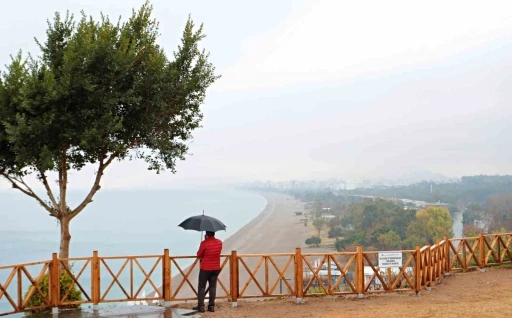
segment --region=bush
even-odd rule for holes
[[[61,299],[64,296],[71,285],[74,282],[71,276],[66,272],[62,272],[60,275],[60,295]],[[37,290],[35,290],[27,304],[27,308],[35,307],[44,306],[45,304],[43,299]],[[82,301],[82,294],[78,287],[75,284],[69,293],[66,298],[66,302]],[[42,278],[39,284],[39,288],[45,297],[49,299],[49,275],[45,274]],[[35,314],[44,312],[48,312],[52,309],[50,307],[43,309],[36,309],[27,311],[27,314]],[[72,304],[68,305],[62,305],[58,308],[65,309],[75,309],[80,308],[80,304]],[[28,292],[33,285],[31,285],[25,294],[24,299],[28,296]]]
[[[317,236],[314,236],[307,239],[306,238],[305,244],[309,246],[314,246],[318,247],[321,242],[321,238]]]

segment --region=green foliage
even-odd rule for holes
[[[176,162],[185,158],[193,131],[199,127],[203,116],[200,108],[204,101],[207,88],[218,78],[206,52],[198,47],[204,36],[202,25],[197,28],[191,19],[187,20],[178,49],[168,56],[157,42],[159,31],[158,22],[152,18],[152,7],[147,1],[138,11],[134,10],[126,22],[114,21],[103,14],[98,21],[84,14],[76,21],[73,15],[62,16],[56,12],[53,21],[49,21],[45,42],[37,42],[41,52],[25,58],[21,53],[15,55],[0,77],[0,174],[15,188],[35,199],[54,217],[66,225],[91,202],[94,195],[100,188],[100,180],[105,170],[114,160],[139,159],[146,162],[149,170],[159,172],[165,169],[175,172]],[[85,199],[75,208],[67,207],[66,196],[69,169],[81,170],[86,164],[97,164],[94,183]],[[23,177],[33,172],[45,187],[48,198],[41,198],[23,181]],[[47,177],[50,172],[58,173],[59,194],[54,195]],[[64,234],[61,252],[66,257],[70,235]]]
[[[436,207],[428,207],[425,209],[419,210],[416,214],[416,219],[412,222],[410,224],[407,231],[408,236],[412,236],[415,235],[424,239],[424,241],[433,244],[435,239],[439,239],[446,235],[452,236],[452,221],[448,209]]]
[[[104,154],[118,152],[124,156],[129,149],[146,147],[150,150],[160,150],[152,157],[140,156],[149,161],[151,168],[160,169],[163,165],[159,161],[172,168],[174,162],[168,160],[184,152],[180,144],[171,142],[176,139],[186,140],[191,130],[198,127],[200,118],[199,107],[204,98],[204,89],[213,81],[212,68],[206,61],[207,56],[198,49],[197,42],[204,37],[201,28],[195,32],[193,22],[189,20],[185,28],[181,46],[175,54],[176,61],[169,61],[162,50],[155,42],[158,34],[157,22],[150,19],[151,8],[146,5],[123,25],[113,24],[106,16],[99,23],[83,15],[77,24],[71,15],[62,20],[58,13],[47,31],[48,41],[39,46],[43,53],[40,59],[24,61],[20,53],[15,57],[2,79],[5,84],[2,96],[2,119],[7,137],[4,141],[11,145],[13,151],[17,154],[15,162],[20,169],[30,165],[34,157],[43,170],[56,168],[55,161],[62,152],[62,145],[69,151],[69,164],[79,169],[87,162],[96,163]],[[153,129],[164,135],[155,135]]]
[[[466,225],[474,225],[474,221],[476,220],[480,220],[485,217],[485,210],[481,204],[476,203],[472,203],[467,206],[465,212],[464,210],[463,224]]]
[[[318,234],[316,235],[320,236],[321,231],[327,224],[326,220],[325,220],[321,218],[315,218],[312,223],[315,228],[316,229]]]
[[[451,228],[452,224],[450,214],[447,209],[432,207],[418,211],[406,209],[389,201],[381,199],[367,200],[360,203],[350,203],[344,208],[341,220],[342,227],[338,226],[329,230],[328,237],[336,239],[335,248],[339,251],[353,249],[355,245],[363,245],[366,249],[377,250],[414,249],[417,244],[421,246],[445,235],[451,235]],[[324,225],[319,221],[312,223],[320,230]],[[341,235],[344,239],[338,239]]]
[[[377,237],[379,242],[382,246],[386,246],[389,249],[401,249],[402,243],[401,237],[398,234],[392,230],[391,230],[386,233],[381,234]]]
[[[347,240],[344,240],[336,239],[335,244],[335,249],[339,252],[343,251],[349,243]]]
[[[341,228],[339,227],[335,227],[337,228],[331,228],[328,233],[328,238],[334,239],[339,237],[343,236],[343,233]]]
[[[418,245],[423,247],[426,243],[425,239],[417,235],[411,235],[402,241],[402,248],[405,249],[416,249],[414,248]]]
[[[316,191],[312,190],[294,190],[288,192],[298,199],[309,202],[313,202],[316,207],[327,206],[331,207],[331,213],[340,218],[337,225],[329,223],[329,227],[333,228],[340,225],[343,232],[343,238],[335,242],[336,249],[340,251],[353,248],[356,244],[361,244],[367,249],[393,249],[397,246],[407,249],[414,249],[416,245],[422,246],[428,243],[434,243],[435,239],[442,239],[444,235],[452,235],[451,229],[452,225],[450,213],[443,212],[424,215],[417,218],[415,209],[406,209],[387,200],[378,199],[372,200],[353,195],[365,195],[387,197],[397,197],[430,202],[442,201],[451,204],[450,208],[451,212],[465,208],[464,217],[465,233],[475,233],[480,231],[471,226],[475,220],[481,220],[489,224],[489,232],[510,231],[512,224],[512,176],[467,176],[455,183],[436,184],[429,182],[423,182],[407,186],[393,187],[379,187],[336,192],[329,190]],[[400,237],[400,242],[397,237],[393,232]],[[431,184],[433,190],[431,194]]]
[[[504,194],[495,195],[490,197],[487,211],[484,218],[490,221],[489,227],[489,231],[494,232],[498,231],[502,231],[502,233],[512,230],[512,193],[502,193]]]
[[[455,206],[460,203],[466,205],[475,204],[486,204],[489,197],[493,195],[504,193],[512,193],[512,175],[498,176],[492,176],[480,175],[478,176],[465,176],[461,178],[459,182],[445,183],[422,182],[406,186],[386,186],[346,191],[343,192],[344,195],[354,194],[387,197],[391,198],[396,197],[429,202],[445,202]]]
[[[362,245],[367,247],[369,246],[367,236],[365,232],[353,232],[348,234],[342,239],[337,239],[335,243],[335,247],[337,251],[341,251],[345,250],[349,247],[353,247],[356,245]]]
[[[316,218],[320,217],[323,211],[322,207],[322,203],[318,200],[314,202],[312,206],[313,212]]]
[[[406,232],[409,224],[415,217],[415,211],[409,210],[405,210],[392,202],[380,199],[374,200],[367,200],[361,203],[353,203],[349,205],[341,221],[344,231],[344,240],[337,244],[337,250],[344,250],[348,245],[360,244],[368,248],[387,250],[397,248],[407,236]]]
[[[330,229],[334,229],[335,228],[340,227],[340,225],[341,221],[339,216],[335,216],[334,218],[328,220],[327,225]]]
[[[126,23],[113,23],[108,16],[103,16],[99,22],[84,14],[77,22],[71,14],[63,19],[58,13],[49,25],[46,42],[38,43],[42,53],[40,57],[26,60],[19,54],[15,56],[2,77],[0,94],[1,134],[0,168],[12,174],[21,174],[28,168],[45,171],[58,169],[61,156],[66,155],[68,166],[80,170],[85,164],[100,162],[111,153],[122,159],[131,156],[147,161],[150,169],[158,171],[167,168],[174,171],[176,159],[183,159],[192,131],[199,127],[202,118],[200,107],[204,100],[206,90],[216,79],[213,66],[208,62],[208,54],[198,48],[198,44],[204,37],[202,25],[197,30],[191,19],[186,24],[181,43],[174,55],[174,60],[169,60],[162,48],[156,42],[159,32],[158,23],[151,18],[152,8],[147,2],[139,11],[135,11]]]
[[[67,272],[60,273],[60,296],[63,297],[67,292],[70,286],[74,282],[72,278]],[[37,290],[32,294],[27,304],[27,308],[39,307],[45,305],[43,299]],[[71,290],[66,298],[66,301],[71,302],[78,301],[82,301],[82,293],[75,284]],[[42,278],[38,286],[47,299],[49,299],[49,275],[45,274]],[[26,313],[30,314],[35,314],[43,312],[47,312],[52,309],[48,308],[46,309],[39,309],[31,310]],[[80,304],[75,304],[71,305],[64,305],[58,308],[73,309],[80,308]],[[28,289],[25,294],[24,299],[28,296]]]
[[[313,236],[313,237],[308,238],[305,240],[305,244],[309,246],[313,246],[317,247],[319,246],[321,242],[321,238],[317,236]]]

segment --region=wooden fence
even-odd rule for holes
[[[280,297],[295,297],[299,303],[305,297],[326,295],[355,294],[361,297],[368,293],[403,291],[415,292],[418,296],[423,289],[428,289],[450,272],[479,269],[491,266],[512,263],[512,232],[457,239],[445,239],[432,245],[418,246],[413,250],[402,250],[402,266],[394,269],[378,269],[377,252],[363,250],[362,246],[358,246],[355,252],[313,253],[303,253],[299,247],[292,253],[256,254],[239,254],[235,251],[221,257],[222,268],[217,287],[217,298],[230,300],[235,307],[238,299]],[[197,299],[196,283],[199,263],[194,256],[172,256],[167,249],[160,255],[106,257],[93,252],[93,257],[60,259],[54,253],[51,260],[0,267],[0,316],[37,309],[51,308],[55,310],[66,305],[87,304],[98,305],[102,303],[137,301],[167,306],[173,303]],[[72,281],[70,286],[64,290],[60,284],[60,276],[66,272]],[[41,303],[36,306],[30,305],[33,295],[40,295]],[[81,300],[71,300],[70,294],[78,288]]]

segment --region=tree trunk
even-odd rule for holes
[[[60,245],[59,258],[62,259],[68,259],[69,257],[69,251],[71,236],[69,227],[71,219],[69,216],[63,216],[59,218],[60,224],[60,234],[61,232]]]

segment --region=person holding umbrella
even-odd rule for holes
[[[198,283],[198,307],[193,309],[201,312],[205,312],[204,300],[205,298],[206,282],[209,286],[209,297],[208,312],[214,312],[215,304],[217,280],[221,268],[220,266],[220,262],[222,247],[222,241],[214,236],[216,232],[206,231],[206,239],[202,241],[196,255],[200,260],[200,269]]]
[[[212,217],[205,216],[203,211],[203,215],[195,216],[183,221],[179,226],[189,230],[205,231],[206,235],[204,240],[200,244],[197,255],[200,261],[200,270],[198,280],[198,305],[192,309],[205,313],[205,304],[204,304],[206,289],[206,283],[209,283],[209,297],[208,312],[215,312],[215,307],[216,289],[218,276],[221,270],[220,262],[222,249],[222,241],[215,237],[215,231],[221,230],[225,230],[226,226],[220,221]]]

